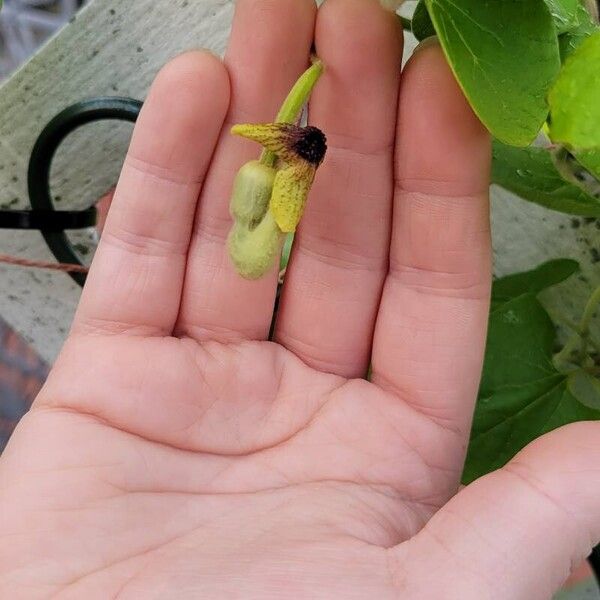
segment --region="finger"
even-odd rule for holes
[[[226,70],[219,59],[207,53],[193,52],[178,57],[163,69],[155,81],[140,116],[85,289],[75,322],[75,330],[94,330],[152,335],[171,334],[179,308],[192,225],[198,197],[229,103],[229,84]]]
[[[373,382],[399,395],[419,411],[460,435],[460,453],[454,458],[460,465],[463,459],[462,450],[468,435],[482,367],[491,283],[491,251],[488,195],[491,155],[489,137],[467,103],[453,77],[437,43],[430,43],[411,60],[404,74],[400,105],[397,158],[397,177],[389,273],[385,286],[376,329],[373,352]]]
[[[315,0],[238,0],[226,60],[232,84],[232,101],[230,111],[202,194],[189,260],[181,310],[177,332],[199,339],[267,339],[272,317],[277,283],[277,269],[259,281],[245,281],[235,272],[226,247],[226,239],[232,223],[229,214],[229,203],[233,180],[240,167],[246,162],[259,157],[261,148],[257,145],[229,135],[230,125],[237,123],[273,121],[281,104],[297,78],[307,66],[314,34]]]
[[[402,55],[402,29],[396,16],[380,7],[378,0],[328,0],[318,15],[316,33],[317,51],[326,66],[326,71],[310,103],[310,122],[326,131],[328,139],[328,157],[319,172],[300,231],[296,239],[293,256],[288,269],[275,338],[309,364],[322,370],[349,377],[360,377],[366,374],[370,356],[374,325],[388,263],[393,187],[393,158],[397,104]]]
[[[597,423],[579,423],[555,432],[535,442],[504,468],[474,483],[459,494],[429,522],[427,526],[406,547],[393,550],[397,566],[412,576],[403,581],[427,591],[427,598],[493,598],[497,600],[548,600],[569,576],[572,570],[586,558],[600,539],[600,428]],[[409,589],[403,590],[408,597],[413,597]]]

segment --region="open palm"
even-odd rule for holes
[[[226,65],[204,52],[182,55],[160,73],[140,118],[73,330],[43,392],[15,435],[0,464],[0,598],[293,598],[443,598],[546,599],[600,536],[598,498],[600,450],[598,425],[576,425],[538,442],[505,468],[457,494],[484,349],[490,281],[490,246],[487,198],[490,140],[461,95],[437,45],[419,50],[400,79],[402,32],[395,18],[370,0],[328,0],[317,16],[313,0],[239,0]],[[306,65],[313,40],[328,69],[311,102],[311,120],[328,134],[330,151],[318,177],[287,274],[274,340],[267,343],[277,284],[277,272],[257,283],[238,278],[227,257],[228,199],[235,171],[259,149],[226,133],[233,122],[269,122],[286,91]],[[372,363],[371,383],[362,379]]]

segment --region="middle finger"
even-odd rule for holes
[[[317,50],[325,65],[325,73],[310,103],[310,121],[325,131],[328,137],[328,155],[317,176],[314,191],[301,226],[286,279],[276,330],[276,339],[310,365],[321,370],[348,377],[361,377],[366,374],[370,357],[374,326],[388,265],[393,189],[393,159],[398,96],[403,44],[402,29],[396,16],[380,7],[378,0],[327,0],[318,16],[316,32]]]
[[[247,161],[258,158],[261,148],[256,144],[231,136],[229,130],[234,123],[272,122],[283,100],[298,77],[307,67],[314,35],[315,0],[238,0],[229,44],[225,60],[231,79],[232,99],[228,117],[201,195],[189,257],[177,332],[200,340],[230,341],[239,339],[262,340],[268,337],[277,286],[277,270],[258,281],[246,281],[237,274],[228,255],[226,240],[232,223],[229,214],[229,202],[233,181],[238,170]]]

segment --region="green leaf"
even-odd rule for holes
[[[585,40],[573,54],[566,60],[559,77],[549,95],[551,113],[549,122],[551,139],[574,149],[583,149],[600,148],[600,69],[600,31]]]
[[[559,36],[559,44],[561,56],[563,61],[574,52],[578,49],[581,44],[589,37],[600,30],[600,28],[594,21],[589,13],[581,3],[578,9],[578,23],[577,27]]]
[[[551,417],[547,422],[545,427],[541,431],[540,436],[555,430],[568,424],[585,421],[595,421],[600,420],[600,411],[594,409],[586,406],[573,396],[567,389],[563,399],[556,407]]]
[[[572,396],[576,398],[580,403],[587,407],[596,411],[600,411],[600,381],[595,377],[583,370],[579,370],[569,375],[568,380],[568,389]]]
[[[579,10],[582,6],[579,0],[545,0],[553,18],[557,31],[561,33],[575,29],[579,24]]]
[[[503,466],[527,445],[539,437],[570,423],[600,419],[600,412],[586,407],[573,397],[568,390],[566,376],[556,373],[543,379],[516,386],[508,386],[480,399],[476,412],[472,435],[463,476],[463,483],[467,484],[484,475]]]
[[[545,0],[425,0],[431,17],[448,60],[459,82],[475,111],[482,121],[495,136],[507,144],[525,146],[534,140],[548,115],[547,94],[560,70],[560,56],[556,30]]]
[[[508,146],[496,141],[493,148],[493,160],[492,181],[522,198],[550,209],[569,214],[592,217],[600,217],[600,199],[593,196],[575,182],[567,181],[558,170],[549,150],[534,147],[516,148]]]
[[[527,410],[545,409],[549,400],[562,386],[566,386],[565,377],[558,374],[551,374],[545,378],[513,386],[509,385],[479,397],[475,413],[469,447],[462,479],[464,484],[468,484],[480,477],[503,466],[521,449],[533,440],[535,435],[524,421],[529,415]],[[519,439],[519,448],[511,447],[509,440],[515,431]]]
[[[567,376],[558,372],[551,362],[556,333],[550,317],[532,294],[525,294],[503,305],[491,314],[483,381],[475,413],[473,428],[463,478],[465,485],[504,465],[529,443],[542,435],[572,422],[600,419],[600,412],[585,406],[575,398],[569,390]]]
[[[424,0],[420,0],[413,14],[412,21],[412,31],[415,37],[420,41],[432,36],[436,35],[436,31],[432,22]]]
[[[497,389],[507,385],[521,385],[532,380],[545,378],[555,372],[551,359],[556,335],[555,328],[550,318],[533,294],[526,294],[504,304],[490,315],[490,330],[488,344],[486,350],[486,364],[481,385],[481,393],[484,397]]]
[[[494,281],[492,293],[492,307],[494,311],[502,304],[526,294],[536,294],[565,281],[580,271],[580,266],[577,261],[566,259],[558,259],[543,264],[532,271],[511,275]]]

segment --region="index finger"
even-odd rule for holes
[[[206,52],[190,52],[177,58],[166,66],[157,77],[140,115],[78,311],[73,331],[91,331],[123,332],[147,335],[167,335],[171,333],[178,314],[194,214],[198,197],[229,102],[229,84],[226,69],[218,58]]]

